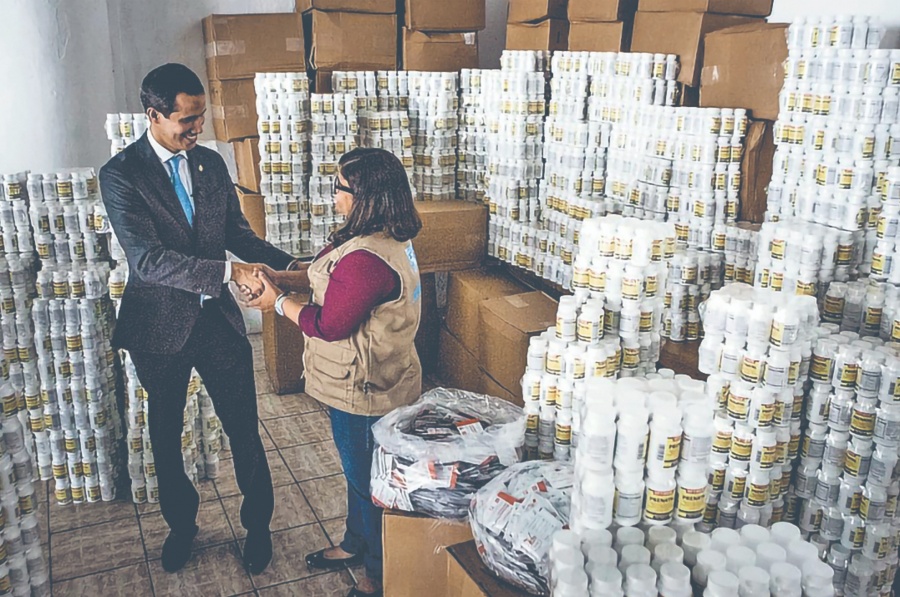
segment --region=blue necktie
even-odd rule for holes
[[[179,169],[180,163],[185,157],[181,155],[176,155],[169,159],[167,163],[170,170],[170,178],[177,196],[180,202],[190,227],[193,227],[193,217],[194,209],[189,195],[181,179]]]

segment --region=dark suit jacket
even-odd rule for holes
[[[154,152],[147,138],[149,130],[143,137],[113,158],[100,170],[99,179],[104,203],[113,229],[127,257],[130,271],[112,343],[119,348],[166,354],[176,353],[183,347],[201,310],[200,294],[218,298],[218,306],[235,330],[244,335],[246,331],[240,310],[224,282],[226,249],[246,262],[263,263],[277,270],[286,269],[293,257],[256,236],[243,216],[233,185],[222,158],[214,151],[198,146],[188,152],[194,203],[194,228],[190,227],[166,170]]]

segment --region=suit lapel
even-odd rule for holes
[[[193,229],[195,236],[199,236],[198,232],[201,226],[206,223],[207,201],[207,177],[204,171],[205,169],[200,152],[193,150],[188,152],[188,162],[191,174],[194,205],[194,218]]]
[[[148,183],[147,187],[148,197],[154,197],[179,223],[188,236],[193,238],[193,232],[187,220],[166,168],[160,161],[146,136],[150,134],[148,130],[142,138],[137,141],[139,153],[145,165],[143,171]],[[193,193],[197,194],[195,185]]]

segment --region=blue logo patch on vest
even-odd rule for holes
[[[411,243],[409,243],[406,249],[406,255],[414,272],[418,272],[419,270],[417,262],[417,258],[413,247]],[[418,282],[412,296],[414,302],[418,302],[421,295],[421,284]]]

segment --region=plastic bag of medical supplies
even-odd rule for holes
[[[422,513],[439,518],[463,520],[467,517],[470,501],[475,492],[521,458],[525,429],[525,414],[521,408],[498,398],[455,389],[437,388],[426,393],[415,403],[392,411],[373,426],[373,433],[376,443],[371,476],[371,491],[373,502],[382,507]]]
[[[495,574],[504,580],[537,595],[549,595],[549,551],[554,533],[568,525],[574,473],[573,464],[565,462],[524,462],[511,467],[477,492],[471,504],[469,519],[478,550],[486,566]]]

